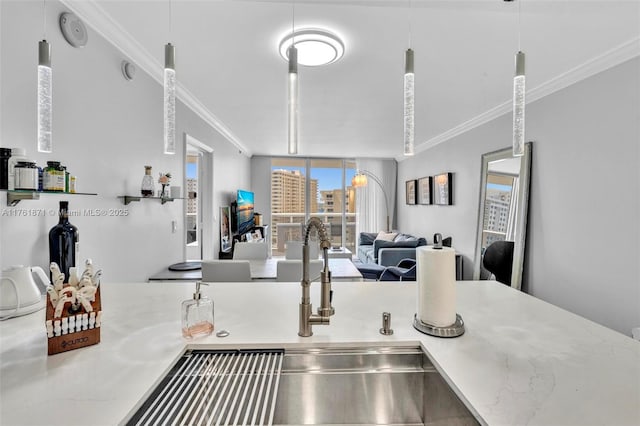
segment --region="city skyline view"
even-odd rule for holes
[[[333,168],[311,168],[311,174],[310,178],[318,180],[318,190],[325,190],[342,189],[342,173],[341,169]],[[274,166],[271,171],[276,170],[297,171],[304,176],[305,167],[292,167]],[[351,185],[351,181],[356,172],[356,169],[345,169],[345,183],[347,187]]]

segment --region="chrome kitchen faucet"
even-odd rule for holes
[[[335,310],[331,305],[332,294],[331,285],[331,272],[328,265],[328,251],[331,245],[326,233],[325,227],[320,219],[316,217],[311,217],[307,222],[303,247],[302,272],[302,279],[301,283],[302,291],[302,298],[299,307],[299,330],[298,335],[302,337],[307,337],[312,336],[312,324],[328,325],[330,322],[330,316],[334,314]],[[313,314],[310,299],[309,256],[309,236],[310,230],[315,227],[317,230],[323,255],[324,265],[321,274],[321,305],[318,309],[318,314]]]

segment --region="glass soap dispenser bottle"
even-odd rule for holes
[[[210,335],[214,329],[214,305],[212,300],[206,296],[201,295],[200,290],[201,282],[197,280],[195,293],[193,295],[193,299],[189,299],[182,302],[182,331],[183,337],[190,339],[191,338]]]

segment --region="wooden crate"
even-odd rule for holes
[[[94,326],[94,328],[89,328],[85,330],[78,331],[48,338],[48,355],[52,355],[96,344],[100,342],[100,331],[101,327]],[[46,320],[54,321],[58,320],[62,321],[63,317],[69,318],[71,316],[66,309],[63,310],[62,317],[58,318],[54,318],[54,309],[51,304],[49,295],[47,293],[46,316]],[[91,303],[96,316],[101,312],[101,304],[100,287],[98,287],[95,296],[95,301]],[[82,307],[75,315],[79,316],[87,312]]]

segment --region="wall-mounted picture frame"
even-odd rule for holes
[[[434,204],[439,205],[453,205],[453,173],[442,173],[433,177],[433,196]]]
[[[406,204],[411,205],[415,205],[417,197],[416,196],[416,186],[417,182],[414,178],[414,180],[410,180],[406,181]]]
[[[418,179],[417,184],[418,187],[417,192],[417,204],[424,205],[431,205],[433,202],[432,191],[433,183],[432,185],[433,179],[431,176],[429,176]]]
[[[229,252],[232,248],[232,243],[230,225],[230,206],[220,207],[220,252]]]

